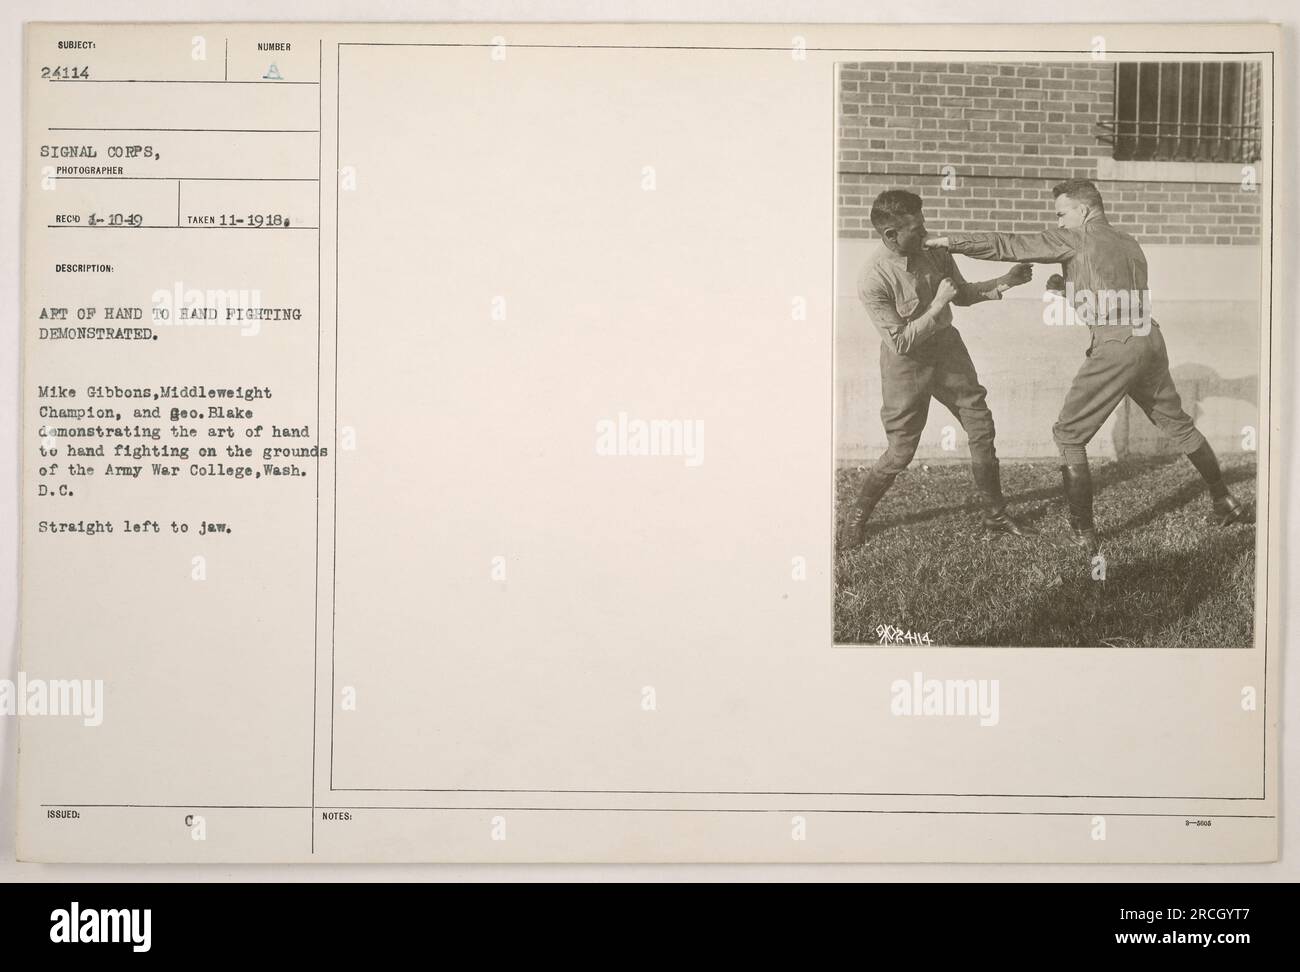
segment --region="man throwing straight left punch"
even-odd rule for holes
[[[1213,449],[1185,411],[1169,370],[1169,362],[1160,326],[1151,318],[1146,258],[1138,241],[1110,224],[1100,192],[1091,181],[1074,178],[1053,187],[1058,228],[1035,234],[959,233],[925,239],[924,246],[986,260],[1060,263],[1063,273],[1062,285],[1078,319],[1090,326],[1091,340],[1086,356],[1069,389],[1053,431],[1062,459],[1063,484],[1074,541],[1091,555],[1098,553],[1099,541],[1093,517],[1093,487],[1086,452],[1087,444],[1127,396],[1187,457],[1208,486],[1213,518],[1221,525],[1254,520],[1250,511],[1229,492]]]

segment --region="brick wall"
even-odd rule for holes
[[[1111,147],[1098,139],[1097,121],[1113,116],[1114,64],[1073,64],[907,63],[846,65],[841,69],[839,162],[840,232],[845,237],[874,237],[868,214],[875,195],[888,188],[908,188],[925,199],[927,222],[934,230],[1038,231],[1055,223],[1051,186],[1066,178],[1093,178],[1105,199],[1109,216],[1115,224],[1147,244],[1259,244],[1260,227],[1259,193],[1244,192],[1238,183],[1143,182],[1097,180],[1097,159],[1110,157]],[[956,169],[956,188],[941,189],[944,165]]]

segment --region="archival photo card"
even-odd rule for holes
[[[26,34],[23,181],[21,657],[0,701],[20,728],[16,855],[24,862],[1249,862],[1277,857],[1280,633],[1279,256],[1272,241],[1287,163],[1274,84],[1281,35],[1269,25],[943,27],[776,25],[266,23],[29,24]]]

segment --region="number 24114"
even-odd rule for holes
[[[76,80],[89,79],[90,75],[88,66],[60,66],[56,67],[44,66],[40,69],[42,79],[58,80]]]

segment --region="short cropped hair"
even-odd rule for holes
[[[896,189],[882,192],[874,200],[870,214],[871,223],[879,233],[897,224],[903,216],[918,215],[922,212],[922,201],[919,196],[906,190]]]
[[[1055,185],[1052,190],[1054,198],[1064,195],[1073,200],[1104,212],[1104,205],[1101,194],[1092,181],[1084,179],[1070,179]]]

